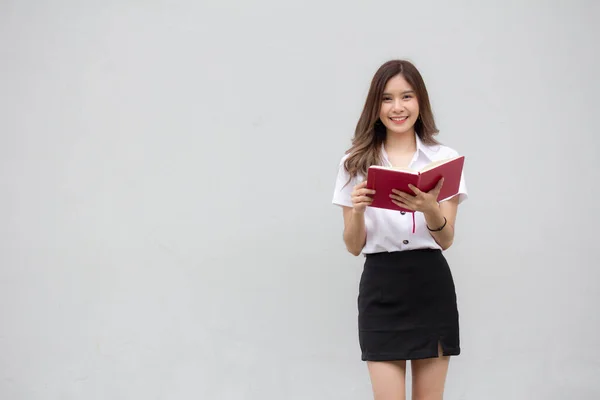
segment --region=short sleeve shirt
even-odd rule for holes
[[[399,211],[383,209],[368,206],[365,211],[366,243],[362,250],[363,254],[409,250],[423,248],[441,249],[427,228],[423,212],[414,212],[414,233],[413,229],[413,213],[403,213]],[[417,149],[409,165],[413,169],[419,169],[432,162],[452,157],[459,156],[458,152],[451,148],[443,145],[425,145],[416,134]],[[351,196],[354,186],[363,181],[366,177],[360,174],[347,184],[349,176],[344,167],[344,162],[349,155],[346,155],[340,160],[332,203],[341,206],[352,207]],[[459,204],[466,200],[468,196],[463,170],[458,194],[459,198]],[[385,164],[392,166],[382,145],[382,154]]]

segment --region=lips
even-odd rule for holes
[[[409,117],[405,116],[403,117],[392,117],[388,118],[394,123],[397,124],[401,124],[405,122],[408,118]]]

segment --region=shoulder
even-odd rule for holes
[[[359,173],[355,176],[351,177],[347,169],[345,164],[348,159],[352,154],[346,153],[339,159],[338,166],[338,180],[340,181],[349,182],[353,185],[365,179],[366,178],[363,174]]]
[[[341,158],[339,161],[339,164],[341,167],[350,156],[350,154],[349,153],[345,153]]]
[[[338,179],[339,177],[343,177],[346,179],[350,178],[349,177],[348,171],[346,170],[345,163],[349,156],[349,154],[345,154],[339,159],[338,160],[337,168],[338,174]]]
[[[339,161],[339,162],[332,202],[335,204],[348,207],[352,207],[351,194],[353,188],[357,182],[357,178],[352,179],[350,175],[346,169],[344,164],[348,157],[348,155],[344,155]]]

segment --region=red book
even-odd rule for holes
[[[409,184],[413,185],[423,192],[427,192],[434,188],[440,178],[444,177],[444,182],[438,197],[438,202],[458,194],[464,162],[464,156],[456,157],[442,160],[431,163],[419,170],[402,169],[398,168],[381,166],[372,166],[368,169],[367,184],[367,188],[376,190],[370,207],[412,212],[412,211],[396,205],[389,196],[392,192],[393,188],[414,195],[414,192],[409,188]]]

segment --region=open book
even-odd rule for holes
[[[372,166],[368,169],[367,184],[367,188],[376,190],[370,207],[412,212],[394,204],[389,196],[394,188],[414,196],[414,192],[409,188],[409,184],[413,185],[423,192],[427,192],[434,188],[440,178],[444,177],[444,182],[438,197],[438,202],[449,198],[457,194],[459,189],[464,163],[464,156],[459,156],[430,163],[420,170],[415,170],[381,166]]]

